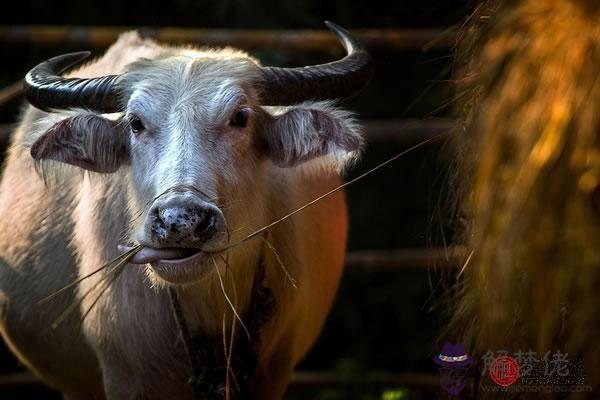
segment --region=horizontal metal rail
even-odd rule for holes
[[[380,270],[423,269],[435,268],[436,269],[457,269],[464,261],[465,251],[463,247],[459,246],[452,246],[447,248],[432,248],[412,249],[353,251],[348,253],[346,257],[346,267],[355,270],[359,269],[371,271]]]
[[[23,85],[22,81],[19,81],[1,89],[0,90],[0,107],[19,96],[23,93]]]
[[[16,373],[9,373],[0,375],[0,391],[4,389],[22,387],[26,386],[30,387],[34,387],[45,386],[42,381],[33,375],[27,372],[18,372]]]
[[[441,135],[448,134],[456,122],[452,119],[446,118],[438,118],[420,119],[414,118],[412,119],[396,119],[374,120],[366,120],[361,122],[365,130],[365,137],[368,142],[376,143],[395,142],[400,142],[408,144],[412,144]]]
[[[206,46],[230,46],[248,49],[256,49],[263,48],[292,51],[316,51],[329,52],[340,48],[339,43],[331,33],[325,30],[261,30],[239,29],[201,29],[166,27],[142,27],[137,29],[142,36],[156,39],[161,42],[174,43],[194,43]],[[33,45],[37,46],[70,45],[98,47],[106,47],[115,41],[121,33],[135,28],[127,27],[97,27],[34,25],[0,25],[0,45]],[[454,45],[455,37],[454,30],[424,29],[390,30],[386,29],[357,29],[351,31],[370,48],[384,48],[388,50],[399,50],[446,49]]]

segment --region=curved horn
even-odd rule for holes
[[[24,85],[26,98],[33,106],[46,111],[53,109],[66,109],[76,107],[88,108],[101,113],[109,113],[119,111],[118,93],[115,84],[120,75],[110,75],[102,77],[88,79],[76,78],[64,78],[60,75],[64,70],[88,57],[91,52],[85,51],[57,56],[39,64],[28,72],[25,78]]]
[[[338,37],[347,52],[345,57],[337,61],[319,65],[294,68],[262,67],[264,81],[263,104],[268,105],[289,105],[311,99],[318,100],[349,97],[357,93],[367,85],[373,73],[373,60],[367,49],[360,43],[345,29],[329,21],[325,21],[326,26]]]

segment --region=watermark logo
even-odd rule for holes
[[[581,392],[588,393],[592,391],[592,387],[585,384],[585,377],[583,359],[569,359],[568,354],[559,350],[546,352],[541,355],[530,349],[525,351],[521,350],[511,353],[505,350],[487,351],[481,358],[483,366],[481,376],[488,374],[495,385],[483,381],[478,390],[486,392],[497,392],[502,391],[516,393],[572,393]]]
[[[505,350],[488,351],[482,356],[478,365],[482,367],[481,376],[489,375],[488,379],[482,378],[476,388],[478,392],[544,393],[589,393],[593,391],[591,386],[585,384],[585,376],[583,359],[569,358],[568,354],[559,350],[539,354],[530,349],[526,351],[519,350],[511,353]],[[468,355],[463,344],[456,344],[446,343],[439,354],[432,359],[437,364],[442,388],[451,395],[458,395],[468,384],[469,369],[474,360],[472,356]]]
[[[507,387],[515,383],[519,377],[519,366],[515,359],[511,357],[507,356],[500,356],[495,359],[491,364],[489,368],[489,372],[490,376],[494,383],[498,385],[503,387]]]
[[[442,388],[451,395],[456,395],[462,391],[466,385],[469,366],[472,364],[473,360],[466,352],[463,344],[455,344],[445,343],[440,353],[433,360],[438,366],[438,370],[440,374],[440,380]]]

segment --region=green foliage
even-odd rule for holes
[[[381,399],[384,400],[402,400],[406,399],[406,395],[404,391],[401,389],[388,389],[383,391]]]

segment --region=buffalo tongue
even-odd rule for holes
[[[136,264],[142,264],[151,263],[159,260],[178,259],[188,257],[199,250],[195,249],[183,248],[160,248],[142,247],[142,249],[136,253],[129,263]],[[132,249],[133,247],[119,244],[118,247],[120,253],[124,253]]]

